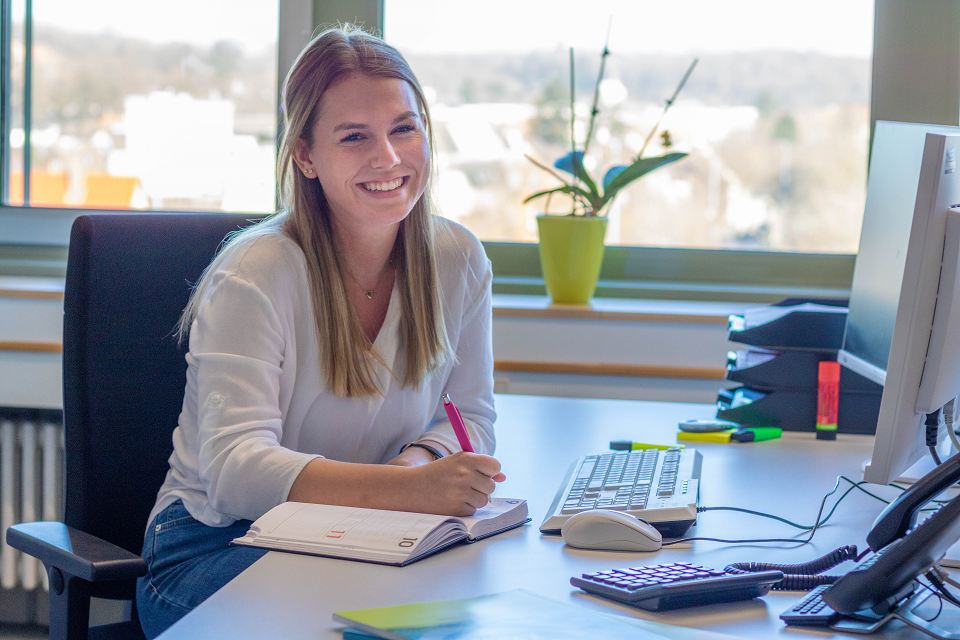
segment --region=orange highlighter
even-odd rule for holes
[[[463,451],[473,453],[474,451],[463,421],[459,411],[450,398],[448,394],[443,394],[442,397],[444,408],[451,423],[460,445]]]
[[[822,440],[836,440],[838,424],[838,409],[840,374],[840,363],[832,361],[821,361],[818,368],[818,403],[816,425],[816,438]]]

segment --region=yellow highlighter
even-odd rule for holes
[[[736,429],[729,429],[724,431],[704,432],[697,432],[679,431],[677,435],[677,441],[683,441],[708,442],[719,443],[729,443],[731,434]]]
[[[775,427],[756,427],[752,428],[740,428],[714,432],[694,432],[680,431],[677,435],[677,440],[721,443],[740,442],[755,442],[779,438],[782,434],[782,429]]]
[[[680,448],[681,449],[686,448],[682,445],[670,444],[658,444],[642,443],[630,441],[610,441],[610,449],[620,451],[642,450],[651,449],[663,450]]]

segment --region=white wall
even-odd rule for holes
[[[604,364],[711,369],[723,369],[727,351],[738,347],[726,341],[726,326],[715,322],[682,322],[502,316],[493,317],[494,359],[540,363]],[[497,392],[522,394],[713,403],[723,381],[674,378],[497,371]],[[0,350],[0,406],[62,409],[61,354]],[[58,344],[61,340],[62,300],[17,298],[0,296],[0,342],[20,341]],[[644,308],[644,302],[619,302],[637,309]],[[745,305],[728,305],[731,313]],[[723,309],[715,309],[714,314],[723,314]]]

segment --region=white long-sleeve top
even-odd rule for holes
[[[239,519],[255,519],[286,500],[292,484],[304,466],[316,456],[355,463],[383,463],[395,457],[403,444],[427,438],[454,452],[461,450],[442,406],[441,395],[448,392],[460,410],[476,452],[492,454],[495,446],[491,309],[491,266],[480,242],[463,227],[439,218],[436,246],[441,298],[449,341],[457,357],[429,376],[419,388],[405,387],[386,370],[379,371],[383,394],[357,399],[334,396],[327,388],[322,370],[304,255],[298,245],[283,235],[268,235],[232,248],[204,292],[190,332],[186,388],[168,473],[148,522],[179,498],[193,517],[209,526],[227,526]],[[401,308],[396,286],[374,346],[390,368],[402,373],[404,356],[399,333]]]

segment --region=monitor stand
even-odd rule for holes
[[[926,475],[934,470],[937,465],[931,455],[928,453],[917,462],[899,476],[894,482],[900,484],[913,484]],[[944,439],[937,447],[940,458],[943,462],[958,453],[949,439]]]
[[[931,455],[927,454],[898,477],[894,481],[894,483],[901,484],[913,484],[926,475],[934,470],[937,466]]]

